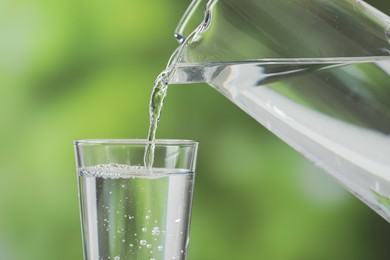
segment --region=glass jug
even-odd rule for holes
[[[354,194],[390,222],[390,27],[390,18],[361,0],[209,0],[194,0],[181,20],[175,35],[181,44],[172,56],[168,66],[170,84],[206,82],[233,102],[283,140],[322,168]]]

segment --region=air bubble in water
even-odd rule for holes
[[[158,236],[160,233],[159,227],[153,227],[152,231],[152,235],[154,236]]]
[[[140,245],[145,246],[147,243],[147,241],[145,240],[141,240],[140,243]]]
[[[142,228],[142,232],[146,232],[147,230],[147,228]]]
[[[159,245],[161,246],[158,246],[158,250],[161,251],[163,250],[163,246]]]
[[[120,256],[116,256],[115,255],[114,260],[120,260]]]
[[[151,244],[147,244],[146,247],[150,249],[152,246]]]

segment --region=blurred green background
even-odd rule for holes
[[[186,0],[139,1],[131,0],[91,1],[85,0],[0,0],[0,162],[1,168],[0,191],[0,260],[39,259],[82,259],[81,236],[79,221],[76,177],[72,140],[92,138],[145,138],[148,130],[148,103],[154,79],[164,67],[177,44],[173,37],[175,27],[190,1]],[[390,228],[389,224],[294,151],[288,147],[210,87],[201,85],[170,86],[157,136],[161,138],[179,138],[194,139],[200,142],[189,256],[189,260],[242,259],[303,260],[343,260],[390,259]],[[390,15],[390,1],[370,0],[372,4]]]

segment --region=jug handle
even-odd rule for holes
[[[192,1],[179,22],[178,26],[176,27],[174,35],[176,39],[177,39],[179,43],[183,43],[185,40],[194,29],[200,24],[203,19],[204,15],[204,8],[201,8],[201,3],[206,0],[192,0]]]

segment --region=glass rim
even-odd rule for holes
[[[181,139],[157,139],[153,142],[146,139],[77,139],[79,140],[74,140],[74,145],[78,146],[79,145],[146,145],[151,144],[171,146],[179,145],[190,146],[198,145],[198,142],[193,140]]]

